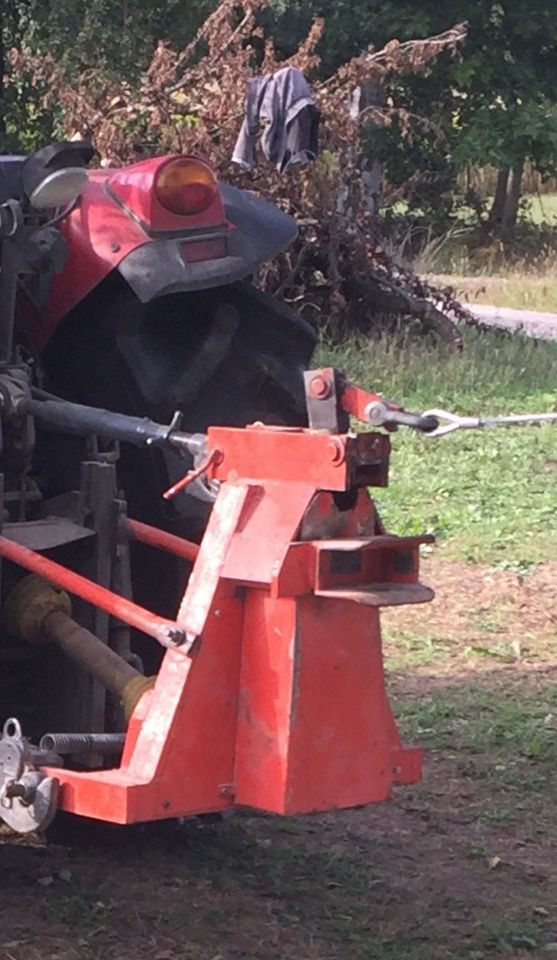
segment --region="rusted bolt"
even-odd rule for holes
[[[184,631],[174,624],[169,624],[161,627],[159,631],[158,630],[161,644],[165,646],[176,646],[182,644],[186,638]]]
[[[220,796],[229,798],[234,799],[236,791],[235,784],[231,783],[225,783],[220,785],[219,786],[218,791]]]
[[[331,391],[331,382],[323,376],[319,374],[311,379],[309,383],[309,394],[315,399],[319,399],[323,400],[329,398]]]
[[[342,463],[345,458],[345,448],[343,443],[337,439],[332,439],[327,445],[327,451],[332,462],[337,465]]]

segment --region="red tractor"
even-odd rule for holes
[[[290,217],[246,192],[217,182],[208,164],[192,156],[156,157],[126,168],[86,171],[93,152],[87,143],[56,144],[28,157],[0,157],[0,414],[2,426],[0,708],[0,818],[17,831],[45,828],[57,809],[120,824],[224,810],[239,804],[284,813],[357,805],[387,798],[394,783],[412,782],[420,776],[420,751],[402,749],[384,690],[379,620],[381,605],[429,601],[433,593],[418,580],[419,545],[431,538],[387,536],[367,488],[386,484],[390,441],[385,432],[350,433],[349,415],[382,427],[403,423],[430,432],[437,421],[409,414],[350,384],[334,369],[305,373],[316,341],[312,328],[286,306],[258,291],[251,281],[259,266],[289,245],[297,231]]]

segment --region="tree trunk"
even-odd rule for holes
[[[498,230],[502,222],[507,196],[508,185],[510,172],[510,168],[503,168],[498,171],[495,194],[489,215],[489,223],[494,229]]]
[[[361,151],[357,161],[362,173],[362,190],[364,202],[371,213],[377,215],[381,206],[383,191],[383,167],[379,153]],[[373,77],[364,79],[360,85],[352,91],[349,97],[349,108],[352,119],[365,121],[367,113],[371,117],[374,108],[383,108],[385,103],[385,89],[382,79]]]
[[[513,166],[501,223],[501,238],[505,241],[511,241],[514,232],[516,224],[522,188],[522,180],[524,169],[524,162],[522,161]]]

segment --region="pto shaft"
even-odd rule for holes
[[[0,556],[37,575],[40,580],[44,577],[53,583],[117,618],[157,640],[163,647],[171,647],[183,642],[185,638],[183,630],[174,622],[165,620],[154,613],[117,594],[41,554],[3,536],[0,536]]]
[[[50,642],[56,643],[70,658],[101,683],[108,691],[121,698],[129,682],[141,676],[139,672],[119,656],[88,630],[81,626],[63,611],[59,610],[50,613],[45,617],[42,626],[45,639]]]
[[[154,678],[146,678],[88,630],[71,618],[71,603],[67,594],[54,588],[51,584],[37,576],[30,576],[21,580],[8,597],[6,605],[6,626],[9,633],[33,643],[53,642],[80,667],[92,676],[122,702],[126,719],[130,717],[142,694],[154,684]]]

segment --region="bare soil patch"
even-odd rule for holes
[[[226,821],[165,824],[125,830],[79,823],[60,840],[24,842],[4,834],[0,838],[0,960],[338,960],[483,960],[557,956],[557,811],[555,784],[557,698],[552,694],[557,605],[557,564],[548,564],[530,574],[428,560],[424,578],[438,587],[435,605],[389,612],[387,649],[395,668],[390,681],[404,731],[427,747],[424,783],[400,790],[390,804],[311,817],[286,819],[240,814]]]

